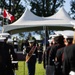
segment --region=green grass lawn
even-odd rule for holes
[[[18,64],[18,70],[16,70],[16,75],[28,75],[28,72],[26,63],[23,61],[19,61]],[[43,62],[42,64],[38,64],[37,62],[36,66],[36,70],[35,75],[45,75],[45,69],[43,67]],[[24,66],[25,63],[25,68]]]

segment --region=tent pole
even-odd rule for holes
[[[44,34],[44,43],[43,47],[44,47],[45,59],[45,68],[47,64],[47,53],[46,48],[47,50],[46,43],[47,45],[46,41],[47,43],[46,39],[47,41],[46,30],[47,32],[46,26],[43,26]]]
[[[3,17],[2,29],[2,34],[4,31],[4,19]]]
[[[4,17],[3,15],[2,27],[2,34],[4,31]],[[3,11],[4,13],[4,9],[3,7]]]
[[[46,48],[46,26],[43,26],[44,34],[44,40],[43,47],[45,48],[43,48],[45,52]]]

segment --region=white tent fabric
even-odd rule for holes
[[[60,34],[64,36],[64,38],[73,38],[74,34],[74,31],[72,30],[66,30],[62,31],[55,31],[54,33],[58,35],[60,35]]]
[[[73,25],[70,23],[73,19],[72,20],[64,9],[63,6],[57,13],[49,17],[40,17],[35,15],[27,9],[26,9],[24,13],[17,21],[13,23],[8,25],[4,25],[4,32],[11,32],[12,34],[25,31],[38,30],[43,29],[44,26],[48,27],[48,29],[55,30],[60,30],[69,29],[73,29]]]
[[[73,27],[75,30],[75,21],[74,20],[70,22],[74,27]]]

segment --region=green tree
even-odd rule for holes
[[[62,6],[63,6],[63,5],[65,1],[63,0],[29,0],[30,2],[31,8],[32,6],[31,10],[33,13],[39,16],[44,16],[45,17],[50,16],[57,12],[58,9]]]
[[[70,14],[73,19],[75,19],[75,0],[71,0],[70,4],[71,6],[70,10]]]
[[[10,13],[14,16],[15,16],[15,21],[20,18],[24,11],[25,7],[22,5],[21,0],[0,0],[1,1],[0,4],[0,8],[4,9],[2,8],[4,8]],[[7,22],[6,24],[7,20],[5,19],[4,18],[4,23],[6,26]],[[12,22],[8,21],[9,24]]]

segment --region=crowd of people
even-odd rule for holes
[[[26,55],[27,53],[29,57],[30,57],[28,61],[27,60],[28,68],[29,75],[35,75],[35,66],[37,58],[40,64],[43,60],[43,62],[44,70],[45,68],[47,72],[48,72],[47,69],[48,71],[47,67],[50,66],[52,67],[48,68],[51,70],[50,74],[48,73],[46,73],[46,75],[51,75],[49,74],[57,75],[61,75],[59,74],[64,75],[68,75],[74,73],[75,69],[74,63],[75,61],[74,56],[75,58],[74,54],[75,56],[74,51],[74,49],[75,45],[74,47],[75,43],[74,45],[75,39],[74,41],[73,36],[70,36],[70,35],[66,37],[65,37],[62,35],[58,35],[54,37],[49,41],[49,45],[47,46],[45,51],[43,51],[43,47],[41,46],[39,47],[38,45],[37,47],[36,44],[37,43],[29,39],[28,42],[29,42],[29,46],[27,47],[26,48]],[[32,50],[32,47],[34,51],[31,53],[29,52]],[[36,46],[36,47],[37,48],[33,48],[33,46]],[[41,56],[38,55],[42,54],[41,55]],[[39,53],[40,52],[42,53]],[[30,55],[31,54],[31,57]]]
[[[46,71],[46,75],[75,75],[75,53],[74,55],[75,51],[75,34],[74,37],[69,35],[70,36],[64,37],[64,35],[60,35],[62,34],[58,35],[57,35],[53,37],[49,40],[47,41],[50,43],[47,43],[46,48],[47,49],[43,50],[43,44],[41,43],[37,43],[36,39],[33,37],[26,38],[28,39],[24,41],[26,42],[24,44],[23,42],[21,49],[22,49],[24,54],[25,54],[25,60],[27,64],[28,70],[28,75],[35,75],[36,61],[37,63],[37,60],[40,65],[43,61],[43,67]],[[0,39],[0,75],[14,75],[13,66],[11,60],[12,60],[16,61],[17,59],[17,57],[14,49],[14,45],[8,43],[7,41],[8,37],[3,37],[1,38]]]
[[[75,40],[73,40],[73,36],[70,36],[70,35],[66,37],[65,37],[62,35],[58,35],[54,37],[48,42],[50,43],[46,46],[46,50],[43,50],[43,46],[38,43],[38,45],[36,45],[37,43],[36,44],[36,39],[34,40],[33,38],[35,37],[33,37],[29,39],[28,40],[29,45],[25,48],[25,52],[28,57],[26,58],[27,62],[26,60],[28,68],[28,75],[35,75],[35,70],[36,60],[37,62],[37,59],[40,64],[43,60],[43,65],[44,69],[48,72],[50,72],[50,74],[49,73],[46,73],[46,75],[51,75],[51,74],[54,75],[68,75],[74,73],[75,69],[75,65],[74,63],[75,61],[74,56],[75,58],[74,50],[75,44]],[[51,67],[47,69],[48,66],[49,66]],[[36,46],[35,47],[35,48],[32,47]],[[47,71],[48,70],[50,71]]]
[[[74,73],[75,69],[75,63],[74,65],[75,59],[75,53],[74,55],[75,48],[74,50],[75,44],[75,38],[74,40],[75,36],[73,39],[73,36],[70,36],[70,35],[66,37],[65,37],[61,35],[57,35],[59,36],[55,36],[55,37],[51,39],[53,40],[49,42],[53,44],[49,44],[51,45],[48,47],[47,46],[46,54],[47,60],[44,60],[48,63],[43,63],[46,65],[44,65],[47,72],[50,72],[45,74],[49,75],[51,74],[54,75],[75,75],[75,71]],[[49,65],[50,67],[47,69],[47,68]],[[50,71],[47,71],[48,70]]]

